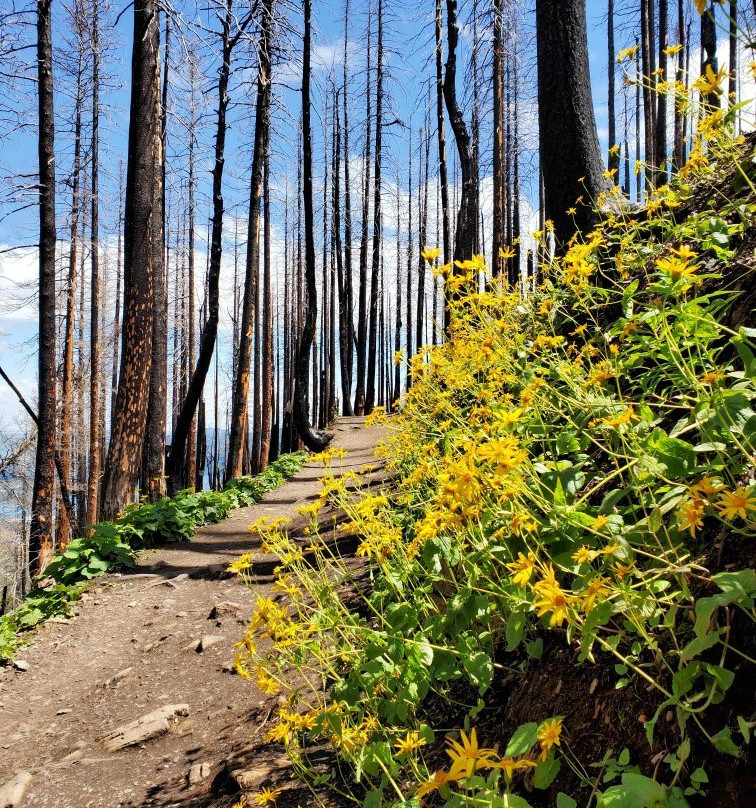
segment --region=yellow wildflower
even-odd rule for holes
[[[585,546],[581,546],[572,556],[572,559],[576,561],[579,564],[589,563],[595,559],[600,553]]]
[[[608,579],[600,575],[598,575],[591,580],[586,588],[580,593],[581,601],[581,606],[586,613],[592,609],[598,599],[606,597],[609,594]]]
[[[435,772],[432,778],[422,783],[417,790],[416,795],[420,798],[438,789],[450,781],[449,774],[442,770],[440,770]]]
[[[719,86],[727,74],[726,66],[721,67],[715,74],[711,64],[706,64],[705,74],[701,76],[694,82],[693,86],[697,89],[704,95],[709,95],[719,91]]]
[[[441,249],[437,247],[432,248],[427,246],[425,246],[421,253],[421,257],[428,263],[434,263],[441,253]]]
[[[554,720],[544,722],[537,732],[537,737],[541,746],[541,759],[545,760],[550,750],[555,746],[560,746],[560,736],[562,728],[562,723],[561,719],[552,719]]]
[[[744,487],[739,485],[732,491],[723,491],[720,497],[718,507],[721,514],[729,520],[734,520],[737,515],[745,521],[748,517],[748,511],[756,510],[756,494],[752,491],[746,491]]]
[[[490,766],[493,768],[497,768],[503,770],[507,780],[511,780],[515,771],[525,770],[536,767],[537,764],[533,761],[525,759],[516,760],[511,758],[503,758]]]
[[[681,530],[689,530],[691,537],[694,537],[697,529],[703,526],[702,516],[704,511],[704,503],[699,499],[694,498],[690,499],[686,499],[677,510],[676,515]]]
[[[415,751],[426,744],[426,741],[421,737],[417,731],[409,731],[404,737],[397,740],[394,745],[398,755],[408,754]]]
[[[617,55],[617,62],[621,63],[628,59],[632,58],[636,53],[640,47],[637,44],[628,48],[621,50]]]
[[[536,558],[533,553],[528,553],[527,557],[518,552],[518,560],[505,564],[514,574],[511,579],[515,585],[524,586],[528,583],[535,569]]]
[[[496,754],[493,749],[479,747],[475,728],[473,728],[468,737],[464,730],[460,732],[461,738],[459,742],[452,739],[448,741],[449,747],[446,751],[452,761],[448,776],[449,780],[460,780],[471,777],[475,771],[480,769],[489,768],[495,760]]]
[[[255,795],[253,798],[258,806],[274,805],[277,799],[282,792],[282,789],[273,789],[263,788],[262,791]]]

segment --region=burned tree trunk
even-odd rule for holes
[[[585,0],[537,0],[536,9],[538,72],[539,127],[540,152],[545,194],[545,214],[553,223],[557,245],[565,245],[576,229],[586,233],[593,221],[593,203],[605,187],[590,88],[585,9]],[[573,217],[566,212],[574,206],[576,211]]]
[[[456,88],[456,51],[459,35],[459,28],[457,18],[457,0],[447,0],[447,30],[448,50],[443,89],[444,98],[458,153],[461,178],[461,189],[457,219],[453,256],[454,260],[462,260],[471,258],[473,253],[477,228],[477,217],[476,202],[478,195],[477,184],[472,163],[473,159],[470,135],[457,99]],[[446,317],[448,326],[448,312]]]
[[[207,313],[201,337],[198,358],[177,419],[166,467],[169,489],[173,494],[179,486],[185,462],[187,441],[194,416],[203,391],[205,382],[215,348],[219,315],[219,286],[222,252],[222,234],[224,210],[223,189],[223,177],[226,130],[226,115],[229,101],[228,86],[233,48],[249,21],[249,16],[241,23],[235,35],[231,36],[231,26],[233,19],[232,0],[226,0],[221,36],[222,56],[218,85],[218,107],[216,128],[212,194],[213,202],[212,230],[207,283]]]
[[[153,216],[158,215],[155,209],[158,160],[156,153],[159,123],[159,35],[156,0],[136,0],[134,7],[134,35],[132,55],[132,83],[125,207],[124,240],[124,313],[122,335],[121,364],[112,435],[102,482],[101,517],[112,519],[134,497],[145,430],[145,414],[148,406],[152,351],[153,289]]]
[[[370,291],[369,326],[369,343],[367,361],[367,386],[364,412],[368,414],[374,409],[376,397],[376,383],[378,331],[379,280],[382,228],[381,208],[382,148],[383,71],[383,0],[378,0],[377,14],[376,95],[375,150],[373,221],[373,234]]]
[[[314,231],[310,84],[311,76],[311,0],[304,0],[304,11],[302,102],[303,176],[304,226],[305,236],[305,290],[306,296],[303,328],[300,333],[295,365],[295,386],[293,404],[293,422],[298,435],[311,451],[320,451],[328,444],[328,436],[313,429],[310,423],[307,404],[308,372],[311,349],[315,332],[317,313],[317,300]]]
[[[228,479],[240,476],[242,472],[245,439],[248,429],[248,403],[255,319],[257,312],[259,270],[260,262],[261,208],[264,174],[264,155],[270,115],[270,40],[273,11],[273,0],[266,0],[262,10],[262,24],[259,45],[255,129],[250,189],[245,277],[238,356],[233,391],[228,457],[226,463],[226,475]]]

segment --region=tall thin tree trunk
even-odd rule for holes
[[[504,263],[498,251],[504,247],[504,228],[505,224],[504,207],[504,129],[503,125],[504,83],[503,15],[501,0],[494,0],[493,9],[493,132],[493,210],[492,233],[492,260],[493,274],[496,278],[503,273]]]
[[[362,195],[361,238],[360,245],[359,264],[358,315],[356,351],[357,355],[355,402],[354,409],[356,415],[363,415],[365,410],[365,397],[368,317],[367,306],[367,264],[369,203],[372,147],[371,134],[371,66],[372,4],[368,4],[368,19],[366,65],[366,110],[364,160]]]
[[[101,516],[107,519],[114,517],[134,496],[145,430],[145,414],[149,401],[152,352],[154,229],[152,219],[155,214],[158,160],[156,153],[159,143],[159,33],[156,0],[134,0],[134,38],[132,56],[132,83],[125,210],[124,313],[122,336],[121,367],[112,435],[102,483]]]
[[[447,33],[448,51],[443,89],[445,102],[451,126],[454,133],[461,175],[461,189],[456,227],[453,260],[462,260],[471,258],[473,253],[477,223],[476,199],[478,195],[474,173],[472,169],[472,152],[469,132],[457,100],[456,87],[456,52],[459,35],[459,28],[457,18],[457,0],[447,0]],[[444,325],[449,326],[449,314],[447,309]]]
[[[155,151],[157,157],[154,216],[152,217],[153,289],[152,359],[147,424],[142,460],[142,489],[153,503],[166,495],[165,472],[166,419],[167,403],[167,318],[168,314],[165,263],[165,153],[167,133],[167,92],[170,33],[170,16],[165,14],[165,36],[164,67],[160,108],[160,126],[156,134],[157,141]],[[184,477],[181,486],[190,484],[190,480]]]
[[[575,231],[588,232],[594,217],[593,202],[606,187],[602,175],[602,165],[591,95],[588,56],[585,0],[537,0],[536,7],[538,70],[539,128],[540,151],[545,193],[545,214],[554,224],[554,233],[558,247],[565,245]],[[585,196],[585,202],[575,203],[578,196]],[[566,211],[576,207],[576,213],[573,217]]]
[[[259,45],[255,129],[250,187],[244,293],[242,308],[239,348],[233,391],[228,454],[226,460],[226,477],[230,479],[240,476],[242,472],[245,439],[248,431],[248,405],[254,326],[257,311],[261,224],[260,215],[264,175],[264,157],[270,112],[270,39],[273,11],[273,0],[266,0],[262,8],[262,22]]]
[[[83,90],[83,49],[79,54],[77,77],[77,86],[75,108],[73,168],[71,178],[72,199],[71,203],[65,329],[63,356],[63,370],[61,412],[61,438],[63,471],[67,485],[70,481],[71,463],[73,444],[71,420],[73,402],[74,344],[76,303],[79,209],[79,188],[81,169],[81,145]],[[58,547],[64,547],[70,536],[70,526],[66,509],[59,506],[56,542]]]
[[[99,0],[92,2],[92,23],[91,46],[93,63],[92,72],[92,130],[91,153],[91,195],[90,246],[91,276],[90,299],[90,410],[89,433],[89,467],[86,521],[89,525],[96,524],[98,517],[98,497],[100,478],[100,341],[99,337],[100,305],[99,182],[99,77],[100,55]]]
[[[643,190],[643,184],[642,173],[644,177],[646,172],[640,172],[642,134],[640,122],[641,112],[641,81],[635,83],[635,162],[636,184],[636,202],[641,205]],[[641,56],[638,37],[635,41],[636,53],[636,73],[641,76],[642,70]]]
[[[53,529],[54,463],[56,440],[56,288],[55,265],[56,252],[54,110],[53,103],[52,0],[37,0],[37,59],[39,194],[39,341],[38,364],[38,424],[29,545],[29,565],[32,576],[44,569],[53,551]]]
[[[349,359],[352,352],[351,336],[352,326],[347,295],[347,281],[341,235],[340,198],[341,132],[338,92],[336,89],[334,108],[332,212],[333,234],[335,241],[336,269],[339,305],[339,365],[341,385],[342,414],[346,416],[352,415]],[[345,166],[348,162],[346,157]]]
[[[657,185],[665,185],[667,176],[666,168],[667,146],[667,93],[661,90],[657,95],[655,156],[658,169],[656,179]],[[658,78],[658,87],[666,87],[667,75],[667,57],[665,50],[668,44],[667,39],[668,21],[668,0],[659,0],[658,58],[659,69],[661,72]]]
[[[201,338],[197,362],[178,417],[166,468],[169,478],[169,490],[175,492],[185,462],[187,438],[204,386],[215,348],[219,315],[219,286],[222,252],[222,238],[224,207],[223,192],[223,175],[226,132],[226,114],[229,101],[228,86],[233,48],[249,21],[249,16],[242,22],[233,37],[230,30],[233,17],[232,0],[226,0],[225,11],[222,26],[222,57],[218,85],[218,105],[212,191],[213,204],[212,231],[207,282],[207,312]]]
[[[728,106],[733,106],[737,104],[737,87],[738,65],[738,28],[737,21],[738,17],[737,8],[737,0],[730,0],[729,5],[729,67],[728,98]]]
[[[262,391],[259,469],[264,470],[268,465],[270,453],[273,385],[274,385],[271,280],[271,241],[272,237],[270,187],[269,177],[270,171],[270,135],[268,126],[265,133],[264,154],[264,179],[263,183],[264,229],[263,277],[262,300]]]
[[[344,280],[346,305],[345,326],[346,368],[341,370],[345,376],[344,389],[343,414],[350,417],[353,413],[351,394],[353,376],[354,334],[354,305],[352,263],[352,231],[349,136],[348,101],[348,53],[349,31],[349,0],[345,0],[344,70],[343,95],[344,130],[344,149],[343,153],[344,165]]]
[[[676,54],[677,65],[675,78],[679,87],[683,87],[685,79],[684,72],[685,56],[687,48],[685,27],[684,6],[684,0],[677,0],[677,35],[678,43],[682,46],[680,51]],[[673,167],[678,172],[684,162],[684,149],[683,122],[684,110],[675,100],[674,107],[674,130]]]
[[[111,377],[110,418],[111,432],[115,416],[115,407],[117,391],[121,321],[121,293],[123,249],[122,239],[123,229],[123,179],[122,166],[119,175],[119,202],[116,271],[116,282],[115,305],[112,329],[113,337],[113,355]]]
[[[409,360],[413,358],[412,315],[412,277],[414,241],[412,206],[413,195],[412,154],[412,129],[410,123],[408,150],[408,223],[407,246],[406,299],[406,346],[408,365],[406,376],[406,389],[410,389],[412,382]]]
[[[614,5],[614,0],[608,0],[607,17],[608,63],[608,143],[609,147],[608,160],[608,170],[619,170],[619,155],[616,149],[617,144],[616,121],[615,56]]]
[[[645,159],[646,167],[644,173],[646,191],[652,186],[654,171],[656,164],[655,150],[654,99],[652,88],[654,80],[652,73],[654,69],[653,64],[653,35],[651,30],[653,13],[653,0],[641,0],[641,46],[644,125]]]
[[[311,119],[310,98],[311,64],[311,0],[304,0],[304,15],[302,103],[303,182],[306,302],[305,316],[296,358],[294,399],[293,404],[293,421],[298,435],[311,451],[320,451],[328,444],[328,436],[314,430],[309,421],[306,395],[309,359],[315,330],[317,314],[317,301],[314,232]]]
[[[443,247],[443,264],[452,260],[449,194],[448,189],[448,178],[446,150],[445,122],[443,104],[443,79],[442,58],[443,54],[442,17],[442,7],[441,0],[436,0],[435,27],[435,55],[436,77],[436,109],[439,167],[439,177],[441,188],[442,227]]]
[[[374,156],[375,160],[375,168],[373,214],[373,230],[369,320],[369,342],[367,362],[367,386],[364,412],[368,415],[374,409],[376,393],[376,371],[378,340],[378,331],[379,281],[382,229],[381,206],[382,183],[382,121],[383,99],[383,0],[378,0],[377,13],[376,96],[375,144]]]
[[[396,211],[396,302],[395,320],[394,351],[395,355],[394,366],[393,397],[398,401],[401,395],[401,363],[399,359],[401,347],[402,315],[402,289],[401,272],[402,268],[401,253],[401,209],[400,200],[401,178],[399,171],[397,170],[396,190],[397,188]]]
[[[428,208],[429,163],[430,137],[430,129],[427,115],[424,135],[421,132],[420,180],[418,191],[418,197],[422,191],[423,197],[419,212],[419,226],[420,244],[424,246],[427,240]],[[416,324],[415,340],[418,352],[426,342],[424,338],[424,328],[426,324],[425,310],[426,304],[425,286],[426,260],[420,255],[418,265],[417,297],[416,310]],[[422,155],[423,143],[425,148],[425,171],[423,175],[423,162]]]

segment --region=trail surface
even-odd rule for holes
[[[30,646],[19,651],[20,667],[0,668],[0,808],[15,804],[27,808],[93,808],[222,805],[234,802],[233,764],[265,733],[264,726],[276,701],[233,673],[234,644],[241,638],[255,594],[269,594],[270,583],[263,577],[252,592],[236,577],[225,572],[229,562],[255,547],[256,539],[246,528],[261,515],[295,517],[297,508],[318,496],[323,464],[308,463],[298,474],[255,506],[235,510],[226,521],[200,529],[191,542],[164,546],[141,554],[137,567],[125,574],[104,577],[84,595],[71,620],[51,620],[35,633]],[[364,418],[342,418],[336,422],[334,444],[349,451],[340,468],[364,473],[367,480],[381,473],[373,451],[382,433],[379,427],[364,428]],[[155,733],[151,739],[114,751],[107,750],[146,731]],[[15,782],[20,798],[8,797]]]

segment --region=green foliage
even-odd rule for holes
[[[385,453],[399,479],[395,494],[354,497],[343,480],[327,476],[320,502],[345,508],[351,520],[343,529],[363,538],[356,555],[370,559],[372,588],[358,609],[345,605],[339,591],[353,570],[325,549],[305,560],[278,527],[261,531],[265,547],[279,556],[278,587],[292,598],[289,607],[259,599],[238,667],[270,693],[283,691],[287,701],[269,737],[284,741],[296,757],[303,735],[325,738],[352,768],[374,805],[399,805],[433,791],[445,808],[479,805],[525,806],[528,787],[559,789],[560,768],[569,767],[583,785],[606,808],[683,808],[705,783],[700,754],[742,756],[753,726],[732,706],[735,677],[750,659],[743,647],[743,627],[753,624],[756,572],[739,568],[736,553],[720,573],[722,552],[752,542],[756,496],[752,463],[756,441],[754,331],[731,326],[734,303],[751,281],[730,268],[750,266],[738,253],[750,249],[743,235],[756,214],[753,190],[728,202],[725,188],[743,145],[718,132],[715,146],[698,144],[695,163],[720,193],[694,192],[691,169],[680,172],[676,186],[656,189],[642,218],[621,206],[592,232],[578,235],[565,254],[542,263],[537,288],[524,295],[495,281],[480,290],[481,256],[438,270],[454,288],[448,341],[411,359],[412,388],[403,398],[401,414],[389,421]],[[665,756],[668,770],[631,766],[629,750],[602,760],[605,776],[596,784],[571,747],[569,714],[560,743],[550,747],[541,703],[504,747],[507,763],[491,750],[466,750],[472,769],[456,769],[455,744],[468,743],[465,733],[493,731],[481,718],[498,706],[490,695],[498,676],[539,669],[549,643],[564,643],[578,658],[616,673],[616,689],[632,687],[649,745],[659,747],[660,716],[670,716],[663,743],[676,733],[680,746]],[[449,731],[449,715],[459,716],[462,741],[450,740],[448,770],[430,771],[416,734],[429,714],[442,716],[434,732]],[[320,672],[327,688],[311,694],[312,671]],[[561,794],[559,808],[576,805],[572,795]],[[552,719],[551,734],[561,732],[561,719]],[[645,739],[630,732],[634,751]],[[484,739],[501,749],[501,737]]]
[[[253,477],[246,476],[229,482],[223,491],[197,492],[186,490],[171,498],[166,497],[155,503],[137,503],[127,506],[116,521],[104,521],[88,528],[88,535],[71,541],[64,551],[54,556],[45,570],[42,578],[20,606],[7,615],[0,617],[0,661],[10,660],[23,641],[19,634],[36,626],[53,616],[67,615],[88,581],[117,569],[133,565],[136,551],[161,542],[189,541],[199,526],[218,522],[227,517],[232,509],[252,505],[299,470],[307,459],[307,452],[299,451],[282,456],[268,466],[265,471]]]

